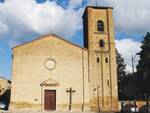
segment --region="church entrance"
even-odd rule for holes
[[[47,110],[56,110],[56,90],[45,90],[44,101],[44,109]]]

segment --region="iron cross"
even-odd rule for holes
[[[71,88],[73,87],[71,87],[68,89],[67,87],[66,92],[70,93],[69,94],[69,110],[71,110],[72,104],[72,93],[75,92],[77,92]]]
[[[95,3],[96,1],[96,6],[98,6],[98,1],[96,0]]]

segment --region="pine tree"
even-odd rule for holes
[[[125,84],[123,83],[124,77],[125,79],[126,71],[125,70],[126,66],[124,62],[124,60],[121,55],[117,50],[116,48],[116,55],[117,69],[118,85],[118,91],[119,99],[123,99],[124,98],[123,93],[123,89]]]
[[[141,49],[142,49],[140,53],[140,59],[138,64],[137,67],[138,81],[141,86],[142,86],[140,90],[140,92],[148,94],[150,94],[150,33],[148,32],[144,38],[144,42],[143,40],[142,43]]]

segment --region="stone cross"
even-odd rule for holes
[[[67,87],[66,92],[69,93],[69,110],[71,110],[72,104],[72,93],[75,92],[77,92],[71,88],[73,87],[71,87],[68,89]]]

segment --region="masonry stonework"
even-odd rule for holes
[[[0,76],[0,96],[1,96],[8,90],[10,90],[11,81],[6,79],[5,78]]]
[[[13,48],[13,73],[12,82],[11,97],[10,110],[45,110],[45,91],[55,91],[56,95],[53,98],[57,99],[54,105],[56,111],[66,111],[70,110],[77,111],[117,111],[118,109],[117,79],[116,68],[115,48],[114,33],[112,12],[112,8],[106,7],[87,7],[83,16],[84,24],[84,49],[63,39],[55,35],[47,35],[40,38]],[[104,31],[102,32],[97,31],[97,21],[99,20],[103,21],[104,27]],[[100,40],[104,40],[104,47],[100,47]]]
[[[116,64],[115,47],[114,32],[113,21],[112,12],[112,8],[107,7],[96,8],[98,7],[87,7],[83,17],[84,22],[84,26],[88,26],[83,28],[85,32],[84,37],[85,48],[88,48],[89,65],[89,75],[90,79],[89,83],[90,87],[90,104],[93,111],[117,111],[118,109],[118,94],[117,89],[118,91],[117,84]],[[97,29],[97,25],[99,20],[103,22],[104,31],[98,31]],[[104,46],[105,47],[100,47],[100,41],[103,40]],[[99,61],[96,60],[99,59]]]
[[[75,108],[80,110],[82,109],[83,101],[83,81],[84,78],[85,85],[85,90],[89,90],[87,89],[88,81],[86,71],[87,73],[87,65],[84,66],[85,69],[83,70],[83,63],[87,61],[85,60],[83,61],[82,57],[82,53],[84,55],[85,59],[87,59],[87,51],[74,45],[69,45],[71,44],[57,37],[52,35],[48,35],[32,42],[15,48],[13,50],[14,57],[13,62],[12,94],[11,99],[11,109],[38,109],[40,110],[45,108],[43,108],[44,100],[44,90],[56,90],[56,109],[61,110],[68,110],[69,102],[69,96],[67,92],[66,93],[66,89],[72,87],[72,88],[77,91],[72,95],[72,103],[73,101],[72,109]],[[56,64],[56,65],[55,69],[51,70],[49,70],[45,67],[44,63],[47,59],[51,59],[55,60]],[[84,99],[85,103],[88,103],[88,95],[87,91],[85,91]],[[45,85],[41,85],[45,80],[49,80]],[[85,70],[85,75],[83,79],[83,76],[82,75],[84,70]]]

